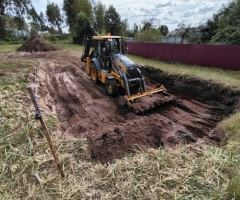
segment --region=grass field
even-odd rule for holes
[[[240,71],[222,70],[217,68],[207,67],[202,67],[183,64],[177,63],[179,64],[171,64],[150,59],[145,59],[141,57],[132,55],[128,55],[132,60],[141,65],[143,64],[146,65],[153,66],[171,74],[191,75],[200,77],[200,78],[208,80],[212,80],[217,83],[219,83],[225,87],[229,87],[232,89],[237,88],[235,89],[239,89],[240,83]]]
[[[27,100],[29,95],[26,90],[27,84],[24,75],[33,69],[34,60],[1,60],[0,65],[0,154],[1,158],[0,167],[0,199],[129,199],[236,199],[240,199],[240,111],[218,124],[225,133],[228,139],[221,147],[216,147],[204,145],[200,147],[192,145],[178,146],[173,149],[164,148],[154,149],[141,149],[133,157],[127,156],[113,164],[104,165],[97,163],[91,163],[82,159],[86,153],[84,141],[73,138],[66,138],[55,131],[59,121],[51,116],[44,116],[54,144],[57,149],[66,177],[61,179],[38,121],[35,121]],[[145,64],[159,68],[169,73],[197,76],[207,80],[212,80],[235,90],[240,90],[240,73],[231,71],[178,64],[168,64],[152,60],[148,60],[135,56],[127,55],[138,64]],[[14,51],[19,45],[0,45],[0,54]],[[78,51],[82,46],[61,43],[56,45],[70,51]]]

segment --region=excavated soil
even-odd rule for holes
[[[170,87],[167,92],[176,99],[147,112],[136,115],[129,111],[127,107],[118,105],[118,97],[114,98],[107,95],[103,84],[96,85],[85,72],[85,64],[79,60],[80,54],[76,55],[61,51],[56,52],[30,54],[37,58],[37,64],[39,80],[39,87],[38,89],[39,101],[42,102],[41,108],[46,112],[52,112],[57,115],[61,123],[61,130],[63,134],[69,134],[79,138],[86,138],[88,143],[89,151],[92,160],[104,162],[112,162],[115,158],[120,158],[125,154],[133,153],[135,149],[141,147],[150,147],[157,148],[160,146],[167,146],[172,147],[178,144],[190,143],[203,144],[218,145],[223,137],[220,131],[215,129],[217,123],[232,112],[237,102],[237,98],[226,93],[225,97],[221,88],[212,83],[213,89],[211,89],[211,84],[195,78],[187,77],[163,77],[164,73],[159,70],[149,68],[145,68],[146,80],[147,85],[153,87],[164,82],[166,88]],[[29,82],[33,84],[35,76],[31,73]]]
[[[61,134],[70,135],[79,138],[86,138],[90,157],[93,161],[108,162],[112,162],[116,159],[128,154],[134,153],[135,149],[140,147],[153,148],[157,148],[161,146],[173,147],[178,144],[195,143],[199,145],[203,144],[218,145],[224,136],[222,132],[216,128],[217,123],[225,117],[233,112],[239,101],[239,94],[235,94],[230,91],[227,92],[219,86],[211,82],[206,82],[195,77],[171,76],[159,70],[147,66],[143,70],[145,74],[146,82],[148,88],[158,86],[162,83],[168,89],[168,93],[176,99],[147,112],[136,115],[128,110],[127,106],[119,106],[118,101],[119,97],[113,98],[107,95],[103,84],[95,84],[85,72],[85,64],[80,61],[80,52],[74,53],[63,51],[53,52],[9,55],[16,58],[18,56],[29,58],[36,58],[38,95],[39,103],[42,112],[49,112],[57,115],[60,121]],[[34,73],[31,73],[28,78],[31,86],[36,87],[34,83]]]
[[[35,36],[31,36],[19,49],[18,47],[18,51],[33,52],[38,52],[55,51],[59,50],[61,49],[52,44],[43,38],[42,36],[37,35]]]

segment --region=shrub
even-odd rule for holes
[[[52,42],[56,42],[56,37],[52,35],[51,34],[50,39]]]
[[[11,38],[7,37],[5,37],[4,40],[6,42],[10,42],[11,40]]]

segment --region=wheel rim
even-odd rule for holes
[[[108,84],[108,90],[111,91],[112,91],[112,85]]]
[[[118,90],[118,86],[116,80],[112,80],[111,78],[111,80],[107,79],[105,84],[107,93],[112,96],[115,96],[117,94]]]

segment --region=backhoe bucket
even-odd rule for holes
[[[166,90],[163,85],[159,87],[154,89],[152,89],[142,93],[138,93],[134,95],[130,96],[125,96],[123,97],[127,100],[127,104],[129,108],[134,114],[143,113],[156,108],[157,107],[167,103],[171,102],[175,100],[174,96],[173,96],[166,92]]]

